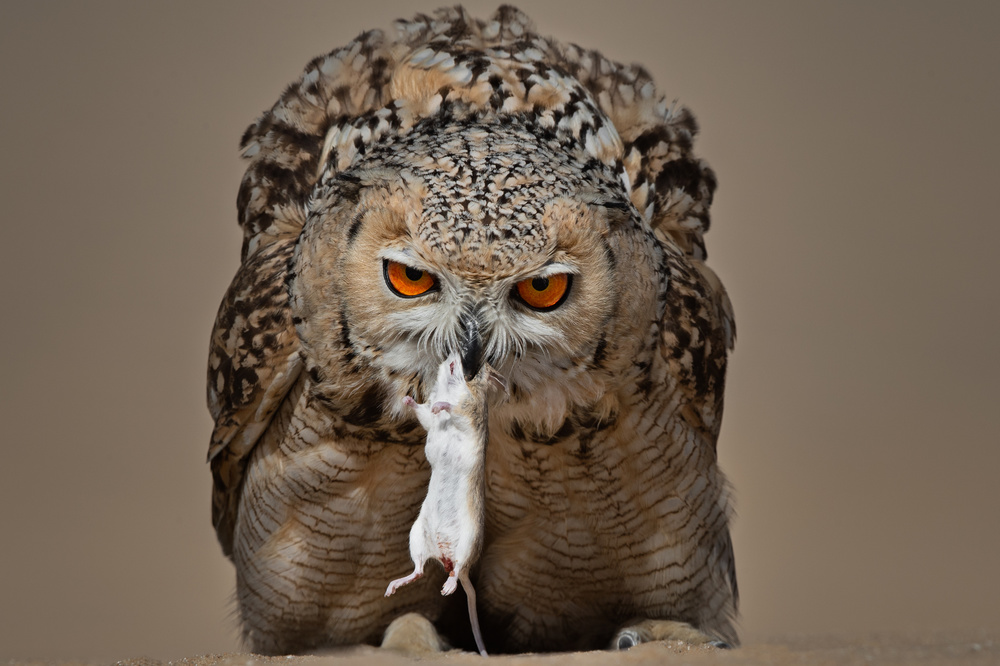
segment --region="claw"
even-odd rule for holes
[[[658,641],[680,641],[691,645],[710,646],[719,649],[728,649],[733,645],[717,637],[705,633],[685,622],[669,620],[635,619],[616,633],[608,648],[612,650],[621,650],[628,649],[642,643]]]
[[[615,644],[617,650],[627,650],[639,644],[641,640],[637,633],[631,630],[627,630],[620,633]]]

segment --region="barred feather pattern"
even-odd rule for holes
[[[409,569],[407,537],[430,478],[420,429],[402,405],[404,396],[425,397],[436,367],[462,335],[461,322],[478,316],[489,362],[509,379],[510,395],[489,405],[484,548],[474,576],[484,634],[491,651],[600,648],[633,619],[685,622],[706,636],[736,644],[737,587],[729,523],[729,490],[716,462],[727,354],[736,339],[732,308],[721,283],[704,259],[715,175],[693,152],[694,116],[667,103],[645,71],[537,34],[524,13],[506,5],[488,20],[473,20],[460,6],[397,23],[393,37],[374,30],[318,59],[244,135],[241,148],[248,164],[236,203],[243,233],[242,264],[223,300],[209,347],[208,402],[215,425],[208,453],[214,480],[212,517],[224,551],[236,564],[238,608],[246,642],[257,652],[280,653],[379,640],[389,622],[406,612],[420,612],[456,645],[465,642],[453,601],[438,595],[444,572],[434,572],[386,600],[385,584]],[[512,302],[513,285],[557,265],[574,274],[570,299],[552,313],[533,313]],[[381,261],[410,259],[437,278],[437,288],[427,298],[394,300],[382,280]]]

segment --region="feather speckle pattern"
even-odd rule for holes
[[[444,575],[434,571],[386,599],[385,583],[409,569],[407,538],[427,489],[430,470],[423,453],[424,435],[405,399],[426,400],[442,360],[459,351],[469,369],[488,364],[506,380],[507,394],[489,393],[483,552],[473,572],[484,636],[492,652],[617,647],[669,637],[736,644],[737,593],[726,482],[716,463],[727,354],[736,337],[731,305],[718,278],[707,265],[704,240],[716,177],[691,151],[697,125],[687,110],[670,107],[644,70],[538,35],[525,15],[506,5],[488,20],[475,20],[458,7],[397,23],[394,37],[374,30],[314,61],[242,138],[248,166],[237,200],[243,235],[242,264],[220,307],[209,355],[208,401],[215,424],[209,454],[214,481],[213,518],[222,547],[236,566],[238,608],[246,642],[255,652],[284,653],[355,643],[379,643],[389,623],[408,613],[420,613],[447,639],[460,646],[469,626],[455,625],[465,603],[438,594]]]

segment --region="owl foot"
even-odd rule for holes
[[[663,620],[636,620],[617,632],[611,642],[609,649],[616,650],[625,650],[639,644],[654,641],[681,641],[694,645],[703,645],[727,650],[731,645],[714,637],[703,633],[687,623]]]
[[[448,650],[450,647],[438,633],[433,624],[425,617],[417,613],[407,613],[397,618],[386,628],[381,645],[382,648],[401,653],[411,657],[423,656]]]

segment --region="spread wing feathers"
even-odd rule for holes
[[[210,345],[208,376],[208,405],[215,423],[208,455],[213,475],[213,522],[225,554],[230,554],[243,475],[250,453],[299,375],[302,365],[297,334],[292,324],[285,281],[288,262],[295,243],[286,240],[272,245],[253,255],[242,265],[220,306]]]
[[[555,133],[582,161],[596,159],[618,170],[636,206],[651,226],[662,229],[685,253],[701,259],[705,256],[703,236],[709,225],[709,208],[716,183],[713,172],[691,153],[696,124],[688,110],[669,107],[643,67],[618,64],[596,53],[537,35],[529,18],[517,9],[504,5],[488,20],[475,20],[458,6],[396,22],[396,37],[388,38],[379,30],[364,33],[346,46],[314,59],[274,106],[245,132],[241,146],[249,164],[238,196],[239,218],[244,231],[243,257],[278,239],[296,235],[306,220],[310,192],[319,179],[348,168],[375,143],[412,131],[421,121],[432,118],[467,118],[528,117],[542,131]]]

